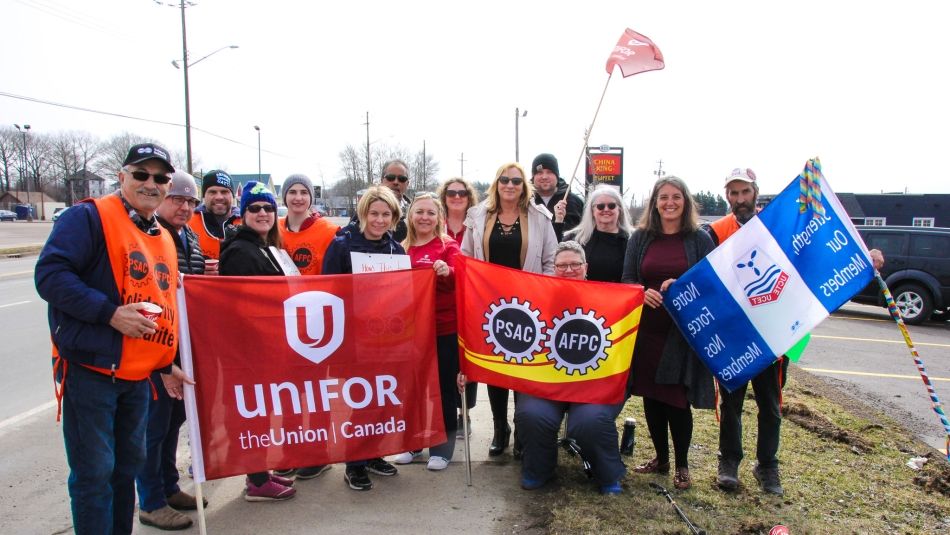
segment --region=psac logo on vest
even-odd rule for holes
[[[764,252],[755,247],[741,256],[742,260],[735,265],[735,272],[746,296],[753,307],[773,302],[779,298],[790,276],[785,272]]]
[[[143,287],[149,284],[149,276],[152,271],[147,257],[141,250],[133,249],[128,256],[128,263],[127,267],[129,276],[132,280],[132,285],[137,288]],[[171,273],[167,264],[163,262],[164,257],[157,257],[153,275],[156,283],[163,292],[168,290],[171,286]]]
[[[298,354],[318,365],[341,346],[344,337],[345,323],[344,303],[342,299],[332,294],[318,291],[311,291],[297,294],[284,301],[285,334],[289,346]]]

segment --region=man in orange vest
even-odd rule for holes
[[[234,203],[234,185],[231,176],[223,170],[211,170],[202,177],[202,204],[196,209],[195,214],[189,224],[190,228],[198,235],[200,245],[205,257],[212,259],[219,259],[221,242],[229,230],[241,224],[241,216]]]
[[[118,174],[119,191],[98,199],[87,199],[63,213],[52,230],[36,264],[35,281],[38,294],[48,302],[55,371],[61,388],[56,394],[61,403],[64,441],[70,473],[68,482],[75,534],[131,533],[135,500],[134,480],[145,459],[146,412],[151,391],[147,377],[155,370],[170,372],[177,345],[177,256],[171,236],[159,224],[154,212],[165,197],[173,168],[167,150],[157,145],[149,143],[132,146]],[[175,369],[174,374],[161,376],[170,395],[180,398],[184,374]]]

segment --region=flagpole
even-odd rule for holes
[[[884,296],[890,315],[897,324],[912,355],[932,403],[932,407],[942,424],[947,435],[945,446],[945,454],[950,461],[950,424],[932,383],[926,372],[923,361],[918,354],[890,291],[879,271],[875,270],[875,277]]]
[[[586,151],[591,133],[602,105],[604,98],[612,76],[612,69],[609,74],[593,117],[590,127],[586,130],[583,145],[578,158],[570,181],[564,195],[563,200],[567,198],[571,191],[572,186],[575,179],[577,171]],[[531,173],[535,173],[533,169]]]
[[[192,458],[193,478],[195,485],[195,495],[197,506],[198,527],[200,535],[207,535],[202,483],[205,479],[202,448],[195,393],[195,385],[184,383],[183,389],[185,408],[189,434],[189,444]],[[194,374],[188,317],[183,277],[179,274],[179,283],[176,297],[178,305],[179,321],[179,354],[181,359],[183,372],[189,377],[194,378]]]
[[[468,410],[464,386],[460,393],[462,413],[463,429],[463,439],[465,459],[466,475],[466,482],[467,486],[472,486],[472,472],[470,446],[470,437],[469,433],[470,427]]]

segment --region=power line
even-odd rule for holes
[[[41,99],[0,91],[1,96],[42,104],[85,112],[153,123],[185,128],[183,124],[122,114],[49,101]],[[250,145],[203,129],[192,125],[192,129],[223,140],[252,149],[257,149],[257,145]],[[268,150],[262,149],[262,151],[277,156],[288,158],[293,158],[291,156],[275,152]]]
[[[36,0],[27,1],[23,0],[15,0],[20,4],[57,18],[69,23],[77,25],[93,31],[115,37],[116,36],[126,39],[137,39],[139,38],[131,34],[118,31],[115,27],[100,23],[97,19],[94,19],[76,11],[66,11],[65,6],[57,5],[53,5]]]

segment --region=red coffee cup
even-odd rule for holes
[[[143,307],[138,309],[138,312],[147,319],[154,322],[158,319],[163,310],[160,306],[150,302],[143,302]]]

